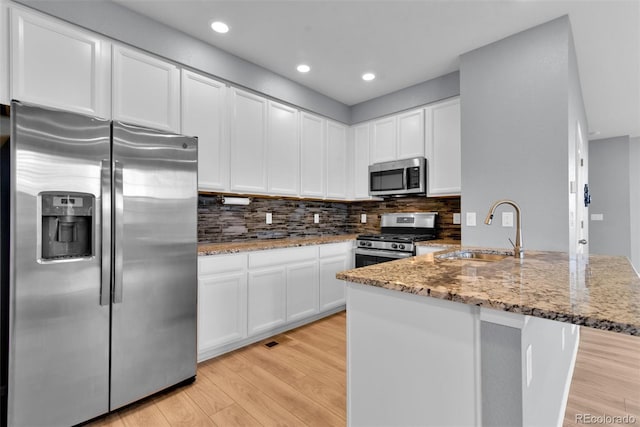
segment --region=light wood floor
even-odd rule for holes
[[[90,426],[153,426],[164,427],[219,426],[344,426],[346,422],[345,328],[346,314],[342,312],[327,318],[198,365],[197,380],[194,384],[158,395],[94,422]],[[580,345],[565,418],[565,427],[584,426],[576,422],[576,414],[587,413],[595,415],[636,415],[640,425],[640,338],[582,328]],[[263,344],[273,340],[280,344],[270,348]]]
[[[564,423],[564,427],[584,426],[585,422],[579,423],[575,415],[582,414],[617,416],[632,415],[638,420],[630,425],[640,425],[640,338],[582,327],[580,333],[580,344],[570,391]]]

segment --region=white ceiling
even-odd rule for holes
[[[590,132],[600,132],[594,138],[624,135],[640,136],[640,0],[581,0],[563,1],[541,0],[413,0],[290,0],[286,1],[264,0],[112,0],[124,6],[266,68],[348,105],[352,105],[459,69],[459,55],[463,53],[568,13],[572,24]],[[222,20],[232,28],[225,36],[212,32],[208,25],[214,20]],[[305,76],[294,69],[302,61],[313,68]],[[374,72],[378,77],[372,82],[363,82],[360,76],[367,71]]]

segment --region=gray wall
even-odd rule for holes
[[[630,152],[629,159],[630,183],[629,187],[630,191],[630,218],[631,222],[630,227],[631,260],[637,272],[640,272],[640,137],[630,138]]]
[[[630,224],[630,145],[628,136],[589,141],[589,183],[592,195],[592,203],[590,207],[590,214],[603,214],[603,221],[596,221],[590,220],[590,250],[592,254],[631,256]]]
[[[352,123],[357,123],[367,121],[379,117],[431,103],[444,99],[459,95],[460,91],[460,85],[459,72],[457,71],[434,79],[423,82],[389,94],[351,106],[351,119]]]
[[[480,330],[481,338],[481,385],[482,407],[482,426],[489,427],[522,425],[523,414],[522,389],[522,365],[521,342],[521,330],[519,329],[488,322],[482,321]]]
[[[556,250],[567,251],[569,239],[568,201],[568,127],[569,55],[568,51],[570,28],[568,17],[565,16],[462,55],[460,76],[462,129],[462,207],[463,215],[462,244],[468,245],[511,247],[507,239],[515,236],[515,228],[501,228],[501,216],[502,208],[497,211],[497,219],[492,226],[483,225],[483,219],[494,200],[505,198],[512,199],[519,203],[523,211],[523,237],[525,249]],[[470,227],[465,224],[465,212],[476,212],[478,226]]]

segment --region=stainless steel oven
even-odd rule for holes
[[[356,268],[415,256],[415,242],[435,239],[435,220],[438,213],[430,212],[428,213],[405,213],[383,214],[381,218],[381,233],[359,235],[356,242],[355,259]]]

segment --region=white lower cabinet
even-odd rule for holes
[[[283,265],[278,266],[258,269],[252,269],[249,273],[248,298],[248,331],[251,336],[282,325],[286,319],[286,267]]]
[[[336,272],[353,267],[353,241],[341,243],[259,251],[228,255],[199,256],[198,289],[198,361],[205,360],[331,314],[342,309],[345,303],[344,282],[335,279]]]
[[[220,347],[243,339],[247,337],[247,254],[242,254],[207,256],[199,257],[198,288],[198,349],[199,359],[206,358],[206,354]]]
[[[318,304],[319,298],[318,294],[319,290],[318,262],[316,256],[311,260],[292,264],[287,266],[287,298],[286,309],[287,313],[286,320],[289,322],[304,318],[319,313],[319,308]]]
[[[345,304],[345,282],[335,278],[337,272],[353,268],[354,260],[352,241],[344,243],[329,244],[320,246],[320,258],[319,262],[320,274],[320,293],[319,297],[320,311],[328,310]]]

